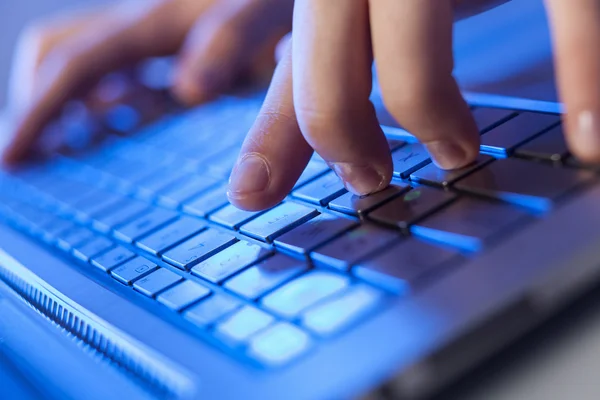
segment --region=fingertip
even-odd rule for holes
[[[236,194],[232,194],[229,190],[227,194],[230,203],[242,210],[249,211],[260,211],[268,209],[273,207],[282,201],[286,196],[270,196],[267,194],[254,194],[243,196]]]
[[[600,113],[592,110],[585,110],[577,113],[571,117],[568,125],[568,133],[566,136],[569,147],[572,153],[580,160],[587,163],[600,163]]]
[[[469,142],[463,143],[449,139],[451,140],[438,140],[424,144],[431,157],[435,165],[444,170],[449,170],[458,169],[467,166],[475,160],[479,152],[477,147],[472,145]]]
[[[189,78],[188,74],[178,74],[178,77],[173,84],[171,91],[176,100],[182,104],[189,107],[195,106],[206,102],[216,97],[216,92],[205,80]]]
[[[387,164],[369,164],[339,163],[330,163],[330,167],[340,178],[348,191],[358,196],[366,196],[380,191],[386,188],[389,184],[391,180],[393,172],[391,166]]]
[[[241,209],[249,211],[257,211],[269,208],[277,204],[285,197],[285,193],[278,189],[278,185],[272,185],[273,181],[272,167],[271,163],[265,155],[255,152],[250,152],[240,156],[236,164],[231,173],[227,195],[230,203]]]

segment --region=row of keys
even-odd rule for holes
[[[139,256],[135,256],[110,270],[111,276],[142,294],[154,298],[160,303],[176,312],[181,312],[186,319],[195,325],[212,331],[214,335],[230,346],[246,346],[249,354],[265,364],[277,365],[286,362],[307,350],[312,343],[311,336],[293,324],[280,320],[298,320],[300,325],[317,335],[328,336],[346,327],[376,307],[381,300],[381,293],[364,285],[352,284],[348,277],[324,271],[314,271],[303,274],[306,270],[306,265],[293,259],[276,256],[268,258],[269,263],[260,263],[227,281],[223,287],[245,298],[260,297],[268,292],[259,303],[268,313],[224,293],[212,293],[210,289],[155,264]],[[273,335],[282,336],[292,335],[282,343],[274,343],[269,347],[263,348],[265,340]],[[238,242],[240,246],[253,246],[247,243]],[[255,257],[268,257],[263,252]],[[98,259],[104,258],[107,254],[99,254]],[[333,312],[335,319],[328,317]],[[208,259],[215,264],[219,261]]]
[[[307,263],[281,255],[273,255],[272,252],[252,243],[236,242],[222,252],[215,252],[191,271],[196,275],[217,284],[225,279],[224,287],[239,296],[249,299],[265,297],[260,303],[267,313],[223,293],[214,293],[209,289],[153,262],[103,236],[95,236],[91,231],[78,227],[66,230],[65,236],[59,235],[57,243],[68,241],[70,237],[81,236],[81,240],[73,241],[70,251],[78,258],[108,273],[117,281],[148,297],[155,298],[158,302],[175,311],[183,313],[184,317],[194,324],[211,329],[215,335],[230,345],[244,345],[251,356],[270,364],[284,363],[307,349],[311,343],[310,335],[294,325],[276,318],[272,314],[288,320],[298,320],[301,325],[318,335],[328,335],[343,329],[376,305],[381,299],[381,293],[362,285],[354,285],[348,277],[324,271],[307,272]],[[134,244],[147,251],[165,246],[167,237],[177,241],[200,230],[195,237],[211,231],[201,222],[184,217],[174,220],[153,233],[133,240]],[[266,346],[265,340],[287,335],[293,336],[274,346]],[[319,316],[332,312],[337,316],[335,320]],[[369,292],[371,301],[364,302],[364,292]],[[84,236],[73,234],[75,230],[88,233]],[[352,312],[348,312],[345,304],[350,304]],[[154,226],[146,221],[143,226]],[[363,304],[359,308],[353,304]]]
[[[390,141],[396,181],[382,193],[362,198],[352,195],[319,158],[312,159],[291,195],[303,204],[287,201],[263,213],[240,211],[228,203],[225,193],[224,172],[236,160],[228,142],[214,155],[207,156],[209,173],[190,178],[189,173],[166,159],[164,166],[149,168],[147,173],[126,172],[145,160],[126,160],[140,144],[116,147],[121,161],[102,155],[79,159],[115,183],[119,173],[122,194],[135,187],[137,200],[106,191],[106,182],[97,187],[84,181],[92,175],[71,176],[73,168],[55,168],[67,178],[58,186],[55,179],[32,179],[37,198],[52,199],[56,204],[48,205],[70,220],[47,217],[37,209],[7,204],[9,214],[16,209],[21,222],[43,239],[109,273],[114,279],[176,311],[195,324],[212,330],[216,336],[236,346],[243,342],[249,353],[268,363],[304,351],[311,339],[298,325],[320,335],[333,334],[379,302],[381,294],[374,286],[396,293],[410,292],[446,266],[462,261],[463,251],[477,252],[529,217],[531,211],[547,211],[562,197],[591,179],[588,172],[560,168],[514,159],[497,160],[482,154],[476,163],[460,171],[442,171],[432,164],[422,145]],[[564,160],[567,155],[556,116],[499,110],[477,109],[474,114],[483,139],[482,150],[498,156],[513,155],[552,161]],[[144,257],[156,257],[181,270],[162,268]],[[115,245],[112,239],[95,234],[81,223],[127,244],[127,248]],[[314,207],[325,207],[352,218],[317,212]],[[208,282],[207,287],[185,278],[188,272]],[[236,296],[211,291],[210,285],[219,285]],[[149,142],[162,144],[162,133],[149,135]],[[410,237],[380,226],[400,227]],[[407,184],[406,179],[440,188]],[[182,216],[173,209],[211,221]],[[240,233],[228,233],[214,227],[211,223]],[[318,268],[313,271],[301,257],[307,258]],[[380,224],[358,223],[357,216]],[[274,249],[300,258],[291,258],[273,251]],[[356,284],[356,277],[373,285]],[[514,176],[527,176],[529,185]],[[255,242],[240,241],[245,235]],[[440,190],[451,187],[459,193]],[[151,207],[149,200],[164,208]]]

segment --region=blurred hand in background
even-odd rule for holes
[[[42,132],[45,125],[57,115],[68,100],[85,97],[106,74],[124,69],[150,57],[176,55],[176,66],[171,83],[171,92],[178,101],[189,106],[204,102],[233,87],[236,83],[249,77],[271,73],[275,64],[274,53],[277,43],[291,29],[293,0],[128,0],[105,6],[37,22],[25,29],[18,46],[14,63],[9,98],[9,112],[13,121],[12,136],[3,156],[5,162],[11,164],[23,159]]]

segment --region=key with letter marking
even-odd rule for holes
[[[308,253],[318,246],[352,228],[357,225],[357,222],[346,218],[339,217],[329,214],[321,214],[316,217],[308,221],[276,239],[274,243],[277,248],[284,249],[295,253],[304,254]]]
[[[225,283],[224,287],[249,299],[254,299],[259,297],[308,269],[306,262],[301,261],[279,254],[277,254],[237,275],[232,278]]]
[[[137,257],[114,269],[110,272],[113,277],[124,284],[129,285],[134,281],[146,275],[159,268],[157,265],[141,257]]]
[[[190,280],[187,280],[161,293],[157,298],[158,301],[169,308],[175,311],[179,311],[187,307],[205,297],[209,295],[212,292],[207,288]]]
[[[424,186],[419,186],[370,213],[368,218],[381,223],[397,226],[407,230],[408,226],[438,209],[455,199],[456,195],[448,192]]]
[[[209,229],[202,232],[174,248],[166,252],[162,257],[166,262],[179,268],[186,270],[236,242],[236,239],[230,235],[213,229]]]
[[[141,239],[136,243],[138,247],[156,256],[157,255],[162,253],[166,250],[180,243],[204,229],[206,227],[206,223],[198,219],[189,217],[181,217],[181,218],[162,228],[152,234]]]
[[[318,248],[309,255],[316,265],[320,266],[336,268],[342,270],[346,270],[355,263],[363,259],[370,254],[385,247],[401,238],[399,233],[370,224],[364,224],[357,228],[348,232],[327,244]]]
[[[460,258],[459,253],[436,246],[414,238],[409,238],[395,244],[380,254],[357,265],[352,270],[354,275],[374,285],[398,294],[402,294],[410,291],[419,279],[435,270],[451,260]]]
[[[240,241],[225,249],[197,265],[192,269],[191,273],[214,283],[218,283],[250,265],[267,258],[272,252],[255,244],[243,241]]]
[[[292,196],[307,202],[314,203],[312,204],[326,205],[331,200],[343,194],[346,190],[340,178],[334,172],[328,172],[328,173],[294,191]]]
[[[394,176],[404,179],[408,178],[412,172],[426,165],[431,162],[430,157],[423,145],[415,143],[410,143],[393,152],[392,155]]]
[[[248,223],[242,226],[240,232],[248,236],[264,241],[270,242],[276,237],[286,232],[319,214],[315,209],[291,202],[286,202],[270,210]]]

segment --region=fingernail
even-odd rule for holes
[[[452,141],[441,140],[432,142],[426,144],[426,148],[431,156],[434,163],[439,167],[446,170],[461,168],[467,164],[470,160],[467,159],[467,154],[463,147]]]
[[[577,129],[574,136],[574,140],[571,140],[571,146],[578,157],[588,159],[591,161],[598,161],[600,150],[600,123],[598,114],[592,111],[582,111],[577,118]]]
[[[349,163],[331,163],[330,166],[343,182],[347,190],[357,195],[362,196],[374,193],[384,188],[385,184],[385,176],[381,173],[379,173],[375,167],[370,165],[357,165]]]
[[[233,170],[229,182],[229,189],[228,196],[237,198],[264,191],[269,186],[270,178],[270,170],[267,161],[260,155],[254,153],[250,153],[243,156]]]

